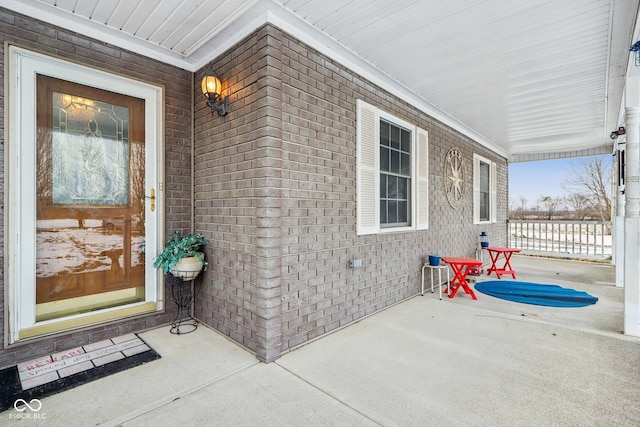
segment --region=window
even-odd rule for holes
[[[398,118],[379,110],[373,106],[358,100],[357,171],[357,232],[361,235],[381,232],[424,229],[428,228],[428,135],[426,131]]]
[[[387,121],[381,118],[380,123],[380,219],[381,227],[405,226],[410,225],[411,215],[410,216],[411,161],[412,132]]]
[[[474,167],[473,171],[474,175],[474,222],[475,224],[496,222],[496,210],[497,206],[496,195],[496,163],[475,154],[474,155]]]
[[[480,161],[480,183],[479,194],[480,216],[481,221],[490,221],[490,164]]]

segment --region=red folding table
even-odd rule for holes
[[[491,272],[495,272],[498,278],[500,279],[502,274],[511,274],[514,279],[516,278],[516,273],[511,266],[510,263],[511,256],[515,253],[520,252],[520,249],[508,248],[492,247],[488,247],[484,249],[486,249],[489,253],[492,265],[488,270],[487,273],[489,276]],[[499,269],[496,264],[500,258],[500,254],[504,256],[504,265]]]
[[[469,269],[474,266],[481,266],[482,262],[474,258],[456,257],[442,257],[441,260],[451,266],[454,276],[454,277],[449,286],[449,298],[453,298],[461,286],[464,291],[472,297],[472,299],[477,300],[477,299],[474,293],[466,279]]]

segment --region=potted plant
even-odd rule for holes
[[[209,243],[209,240],[205,238],[200,234],[187,234],[181,237],[177,230],[171,239],[168,240],[163,250],[154,260],[154,267],[158,268],[162,268],[165,274],[171,273],[174,277],[179,277],[186,281],[195,279],[201,270],[208,265],[204,257],[204,253],[200,251],[201,247]]]

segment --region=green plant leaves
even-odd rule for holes
[[[176,231],[170,239],[168,239],[163,251],[155,258],[153,264],[155,268],[163,268],[164,273],[168,274],[180,259],[196,256],[206,267],[207,263],[199,252],[202,246],[211,242],[198,233],[194,234],[187,234],[183,237]]]

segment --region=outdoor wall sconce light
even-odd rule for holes
[[[640,40],[636,42],[629,48],[629,52],[634,52],[635,62],[635,66],[640,66]]]
[[[621,135],[625,135],[626,131],[624,127],[620,127],[615,131],[611,132],[610,137],[610,138],[615,140],[616,139]]]
[[[215,75],[211,68],[204,76],[201,83],[201,87],[203,94],[207,100],[207,105],[211,108],[212,116],[215,111],[220,116],[225,116],[228,112],[229,108],[228,101],[228,97],[221,97],[221,82]]]

